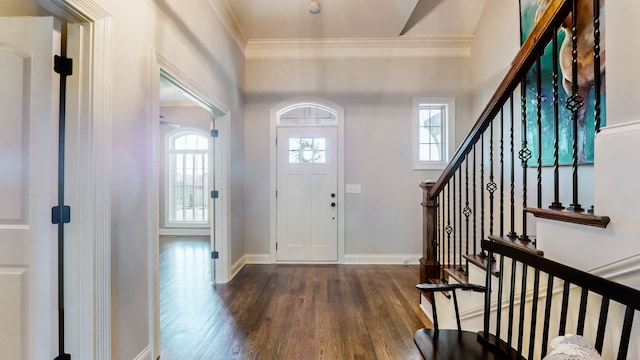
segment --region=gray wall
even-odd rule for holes
[[[412,169],[411,145],[412,102],[414,97],[456,97],[456,137],[459,141],[470,127],[469,70],[470,59],[466,58],[431,58],[427,59],[335,59],[313,60],[247,60],[245,83],[245,244],[247,254],[269,254],[269,182],[269,140],[270,108],[280,102],[302,96],[313,96],[327,99],[343,107],[345,111],[345,182],[363,185],[361,194],[345,194],[345,255],[369,255],[420,254],[422,247],[421,191],[418,186],[421,181],[438,178],[440,171],[416,171]]]

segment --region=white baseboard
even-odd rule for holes
[[[230,274],[229,281],[231,281],[239,271],[243,268],[246,263],[246,256],[247,255],[243,256],[235,262],[232,266],[230,270]]]
[[[140,354],[133,359],[134,360],[153,360],[151,356],[151,348],[149,344]]]
[[[423,256],[414,254],[399,254],[389,255],[367,254],[349,254],[345,256],[345,260],[344,264],[359,264],[398,265],[405,264],[410,265],[419,265],[419,259]]]
[[[170,236],[209,236],[211,232],[209,228],[196,229],[194,228],[159,228],[159,235]]]
[[[247,254],[244,256],[245,264],[270,264],[272,263],[271,258],[269,254]]]
[[[419,259],[423,256],[415,254],[399,254],[389,255],[367,254],[352,254],[348,255],[345,255],[345,259],[344,264],[357,264],[368,265],[372,264],[383,265],[400,265],[404,264],[415,265],[419,265]],[[246,254],[244,257],[244,264],[271,264],[272,262],[269,254]]]

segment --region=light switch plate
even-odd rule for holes
[[[361,193],[361,184],[346,184],[346,190],[345,188],[346,193]]]

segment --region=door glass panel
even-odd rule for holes
[[[326,163],[326,138],[289,138],[289,163],[294,164],[322,164]]]

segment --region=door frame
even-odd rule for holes
[[[69,34],[69,54],[81,55],[79,59],[74,59],[74,76],[69,77],[67,83],[67,142],[65,175],[67,179],[65,199],[72,208],[72,221],[65,228],[65,293],[66,303],[65,316],[73,317],[73,322],[66,322],[66,351],[78,358],[107,360],[112,358],[111,327],[111,179],[112,74],[112,16],[101,6],[93,0],[35,0],[59,19],[78,25],[74,32]]]
[[[277,241],[277,218],[276,213],[277,209],[276,205],[277,175],[277,149],[276,145],[277,129],[277,115],[281,110],[294,105],[302,103],[318,104],[330,108],[336,112],[337,116],[337,152],[338,219],[337,233],[338,245],[338,263],[344,263],[344,217],[346,205],[344,189],[344,109],[340,105],[325,99],[317,97],[296,97],[277,104],[271,108],[270,113],[270,185],[269,189],[270,209],[269,213],[270,221],[270,232],[269,259],[271,263],[277,263],[276,243]]]
[[[181,70],[155,49],[151,49],[151,54],[149,79],[150,93],[148,126],[151,130],[149,179],[153,179],[148,189],[148,194],[150,214],[148,228],[150,236],[148,243],[150,261],[149,266],[149,288],[149,326],[152,331],[150,340],[154,350],[155,358],[160,355],[160,336],[159,275],[159,180],[160,162],[165,160],[159,155],[160,130],[159,126],[160,110],[160,103],[159,92],[161,75],[169,79],[186,94],[206,108],[212,113],[215,123],[215,128],[222,135],[214,140],[214,175],[213,182],[220,195],[215,206],[213,226],[219,257],[215,264],[216,283],[225,283],[229,282],[230,266],[230,242],[229,229],[231,228],[230,217],[231,212],[229,187],[230,181],[230,145],[231,115],[228,107],[216,99],[209,96],[198,83]]]

